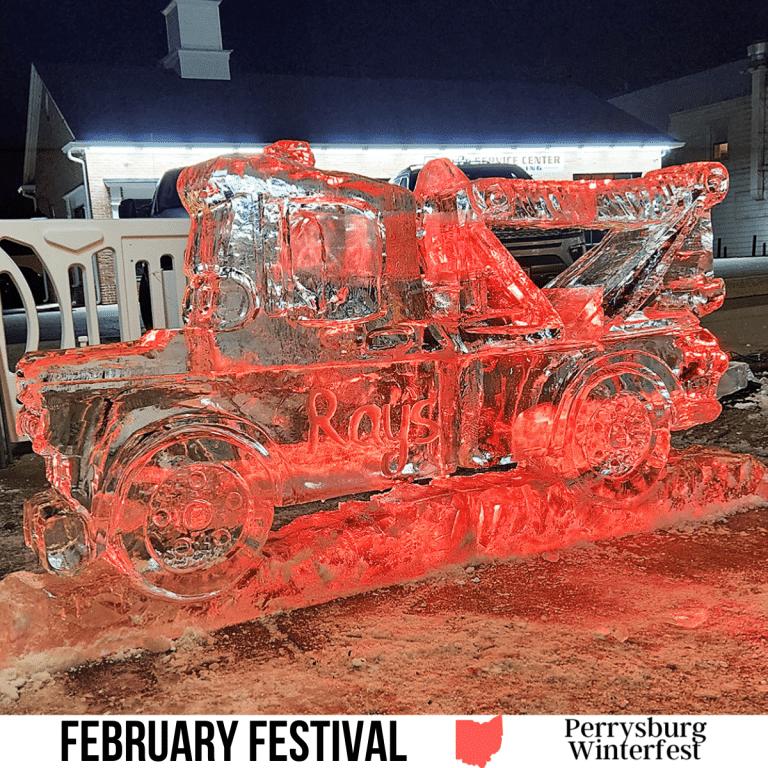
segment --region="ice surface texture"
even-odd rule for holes
[[[28,355],[19,365],[20,428],[46,458],[51,490],[26,502],[26,538],[49,570],[74,575],[102,556],[156,596],[196,600],[218,594],[264,565],[263,548],[273,522],[274,508],[396,487],[407,496],[406,481],[435,479],[461,487],[466,479],[448,480],[460,470],[498,470],[472,478],[503,506],[516,493],[513,466],[613,510],[618,520],[653,490],[668,463],[670,432],[716,418],[720,410],[714,391],[728,359],[697,319],[723,302],[722,282],[712,278],[710,208],[725,195],[727,179],[722,165],[699,164],[654,172],[639,180],[574,182],[485,179],[471,182],[447,160],[433,160],[421,172],[415,192],[352,174],[317,170],[308,144],[281,141],[253,157],[223,157],[184,170],[178,188],[192,219],[186,262],[188,280],[183,331],[151,331],[137,342]],[[515,228],[582,227],[608,230],[603,241],[541,291],[490,231],[488,224]]]

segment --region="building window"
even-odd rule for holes
[[[74,219],[72,218],[82,219],[86,218],[86,195],[84,185],[81,185],[63,196],[66,207],[67,218]]]
[[[722,161],[727,160],[728,156],[728,141],[723,141],[721,142],[717,142],[713,144],[713,149],[712,154],[713,160],[718,161]]]

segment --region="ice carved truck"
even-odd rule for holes
[[[150,331],[136,342],[27,355],[19,365],[20,429],[46,459],[50,488],[25,503],[25,537],[48,570],[71,575],[104,556],[151,593],[177,599],[199,599],[220,593],[260,566],[259,552],[270,531],[275,507],[333,498],[466,471],[525,465],[617,507],[634,504],[652,489],[667,463],[671,431],[714,419],[721,411],[714,392],[728,359],[697,319],[723,302],[723,285],[712,277],[710,208],[725,196],[728,176],[720,164],[699,164],[649,173],[641,180],[580,182],[485,179],[471,182],[447,160],[433,160],[421,172],[415,193],[361,176],[317,170],[308,144],[280,141],[253,157],[223,157],[189,168],[180,176],[179,189],[192,220],[185,267],[189,280],[182,331]],[[580,227],[608,230],[602,242],[543,290],[538,289],[485,225],[523,228]]]

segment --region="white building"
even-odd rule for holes
[[[683,144],[664,158],[664,166],[688,162],[714,160],[721,162],[727,167],[730,177],[730,190],[725,201],[713,209],[714,245],[715,255],[733,257],[765,255],[768,241],[768,202],[766,196],[767,119],[766,114],[766,66],[767,42],[749,46],[748,58],[611,99],[615,106],[673,136]]]
[[[50,217],[115,217],[122,198],[149,198],[155,183],[165,170],[233,151],[253,152],[278,139],[301,139],[311,142],[319,167],[351,171],[388,179],[400,170],[438,156],[517,163],[536,177],[633,176],[661,166],[664,154],[677,144],[664,132],[646,124],[584,90],[570,86],[530,83],[363,79],[231,73],[228,52],[222,48],[217,1],[173,0],[165,11],[170,51],[162,66],[114,70],[62,65],[33,67],[31,74],[23,193],[35,200],[39,214]]]

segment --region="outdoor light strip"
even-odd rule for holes
[[[520,145],[505,147],[488,147],[473,145],[446,145],[442,146],[394,145],[381,146],[359,145],[312,145],[315,150],[324,154],[348,154],[352,152],[364,152],[374,154],[390,155],[394,152],[416,152],[426,155],[438,156],[457,153],[495,155],[524,151],[528,153],[547,153],[568,151],[584,153],[601,152],[658,152],[663,153],[683,145],[677,143],[671,144],[625,145],[618,144],[586,145],[554,145],[537,147]],[[168,153],[176,154],[185,152],[196,153],[208,151],[214,154],[227,154],[231,153],[254,154],[260,152],[264,145],[242,145],[225,143],[177,144],[168,143],[156,144],[123,144],[71,142],[63,150],[71,148],[96,153],[132,154],[137,153],[157,154]]]
[[[106,143],[90,144],[79,142],[73,142],[63,149],[74,147],[90,153],[117,154],[177,154],[186,152],[197,154],[201,152],[209,151],[213,154],[228,154],[235,153],[254,154],[260,152],[265,145],[237,145],[224,143],[220,144],[180,144],[176,145],[168,143],[156,144],[112,144]]]
[[[312,145],[314,150],[326,153],[336,153],[340,154],[356,151],[378,152],[384,154],[407,151],[436,155],[460,152],[470,154],[507,154],[515,152],[537,153],[541,154],[566,151],[591,152],[620,151],[651,151],[666,152],[683,144],[672,144],[622,145],[618,144],[612,145],[559,145],[539,146],[517,145],[505,147],[500,147],[469,145],[446,145],[435,147],[412,145],[373,146],[359,145]]]

